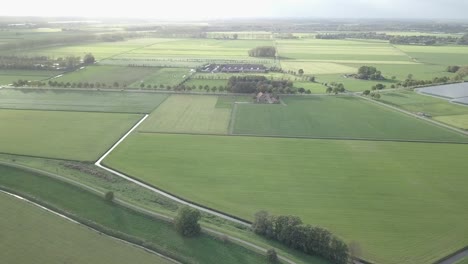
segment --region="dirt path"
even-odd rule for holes
[[[135,247],[158,256],[169,261],[175,263],[180,264],[182,263],[169,257],[149,249],[132,243],[125,240],[120,239],[103,233],[98,230],[82,224],[66,216],[52,210],[36,203],[29,200],[21,196],[14,194],[1,190],[0,189],[0,193],[2,193],[11,196],[20,200],[28,203],[40,208],[41,209],[67,220],[75,224],[77,224],[95,232],[101,235],[104,235],[110,238],[118,241]]]

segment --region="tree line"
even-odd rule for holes
[[[91,64],[95,62],[94,56],[90,52],[82,58],[78,56],[71,56],[55,58],[51,58],[46,56],[18,57],[20,56],[0,56],[0,69],[4,69],[27,70],[60,70],[67,71],[75,69],[80,66],[84,64]]]
[[[252,76],[233,76],[229,78],[228,83],[227,90],[233,93],[254,93],[259,92],[282,93],[293,93],[297,91],[293,86],[293,82],[288,80],[274,80],[268,79],[264,76],[250,75]]]
[[[303,252],[310,255],[320,256],[336,264],[348,264],[351,258],[348,246],[344,241],[329,231],[321,227],[304,224],[300,218],[296,216],[279,216],[271,215],[265,211],[260,211],[255,214],[254,221],[252,225],[253,231],[257,234],[279,242],[289,247]]]
[[[248,55],[251,57],[275,57],[276,53],[276,48],[272,46],[261,46],[252,49],[248,51]]]
[[[420,45],[442,45],[449,44],[468,45],[468,33],[461,37],[443,36],[438,36],[422,35],[416,36],[394,35],[389,35],[385,33],[367,32],[344,32],[342,33],[333,33],[317,34],[316,37],[318,39],[349,39],[347,38],[365,39],[388,40],[390,43],[395,44],[409,45],[413,44]]]

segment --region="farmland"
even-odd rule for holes
[[[404,91],[387,92],[382,94],[382,101],[389,104],[393,105],[414,113],[421,112],[428,114],[433,117],[433,119],[443,122],[456,127],[468,129],[468,107],[451,103],[444,99],[440,99],[435,97],[418,94],[416,92],[404,90]]]
[[[149,113],[168,97],[164,94],[125,92],[87,91],[59,90],[25,89],[2,89],[0,92],[0,108],[13,109],[46,110],[76,111],[97,112],[141,113]]]
[[[468,168],[464,160],[466,145],[380,142],[341,141],[178,135],[138,134],[132,136],[114,151],[105,162],[112,167],[188,199],[251,220],[254,212],[263,209],[276,213],[300,215],[307,223],[325,226],[347,239],[358,241],[365,251],[365,257],[380,263],[427,263],[466,245],[468,235],[464,226],[468,218],[466,204],[461,201],[467,200],[465,172]],[[440,159],[440,153],[444,153],[445,159]]]
[[[0,85],[5,85],[10,84],[20,79],[33,81],[34,80],[44,80],[60,74],[62,72],[48,71],[43,71],[23,70],[0,70]]]
[[[216,96],[182,95],[172,95],[162,104],[158,107],[142,125],[138,130],[145,132],[166,132],[189,133],[199,133],[222,134],[226,134],[228,127],[230,118],[231,110],[226,108],[216,108],[218,97]]]
[[[146,67],[134,67],[112,66],[104,65],[106,66],[89,66],[83,69],[66,74],[61,77],[55,79],[55,81],[62,82],[73,82],[77,83],[81,82],[98,83],[103,83],[111,87],[115,81],[121,86],[128,86],[133,83],[139,81],[148,75],[154,73],[157,69]]]
[[[0,157],[2,164],[25,165],[63,176],[104,192],[111,190],[121,199],[154,212],[174,217],[181,203],[97,167],[94,162],[113,145],[146,113],[150,116],[111,152],[103,164],[183,198],[251,222],[256,211],[265,210],[277,215],[299,215],[305,223],[325,227],[348,243],[355,241],[362,249],[362,258],[377,264],[420,264],[431,263],[468,245],[467,168],[466,159],[468,136],[445,127],[430,123],[430,119],[461,129],[468,129],[468,107],[458,104],[468,101],[463,84],[423,88],[427,93],[445,96],[447,100],[421,94],[402,84],[407,79],[428,81],[438,77],[449,77],[451,82],[458,73],[448,72],[447,66],[465,66],[468,60],[468,47],[451,41],[449,45],[394,45],[387,41],[363,39],[314,39],[319,30],[287,32],[299,26],[294,22],[284,27],[266,23],[257,30],[248,21],[235,27],[224,21],[216,24],[192,23],[183,26],[173,23],[140,26],[136,24],[97,25],[33,29],[8,28],[0,33],[0,55],[13,57],[0,73],[0,121]],[[177,234],[172,225],[105,201],[101,197],[52,178],[0,165],[0,187],[14,190],[85,220],[145,241],[149,245],[181,258],[182,263],[264,263],[266,258],[252,250],[204,234],[189,240]],[[205,226],[266,248],[277,247],[280,254],[300,263],[326,263],[314,256],[306,255],[254,233],[247,227],[203,212],[201,223]],[[97,248],[107,247],[119,252],[111,256],[99,255],[96,251],[75,262],[89,262],[86,258],[102,259],[98,262],[144,262],[154,257],[134,249],[117,249],[124,246],[76,227],[73,233],[79,233]],[[96,60],[67,66],[70,72],[20,69],[40,68],[44,65],[21,65],[23,56],[45,56],[53,59],[84,55],[92,52]],[[37,225],[28,229],[10,231],[8,239],[14,242],[10,248],[33,248],[23,257],[31,259],[40,249],[43,233],[26,232],[41,227]],[[239,95],[223,89],[212,89],[227,86],[230,76],[264,75],[267,80],[287,80],[289,89],[281,90],[274,82],[240,83],[251,93]],[[263,64],[268,73],[212,73],[201,70],[200,65],[245,64]],[[86,27],[80,34],[93,34],[96,38],[40,45],[42,39],[74,35],[75,28]],[[361,80],[353,77],[361,66],[373,66],[382,73],[386,80]],[[276,47],[277,54],[250,58],[248,50],[261,46]],[[254,103],[259,90],[279,98],[278,104]],[[58,222],[59,230],[72,229],[63,220],[42,214],[38,223]],[[392,34],[461,37],[460,33],[435,33],[429,32],[396,32]],[[380,83],[386,85],[385,89],[372,92],[381,95],[364,100],[360,93]],[[7,86],[18,79],[43,80],[45,85],[33,83],[22,87]],[[346,90],[343,94],[325,94],[326,88],[342,82]],[[372,100],[425,116],[420,118],[391,109]],[[13,232],[23,232],[29,243],[22,245]],[[53,254],[68,244],[57,238]],[[20,45],[16,48],[10,43],[31,41],[31,47]],[[15,219],[1,218],[0,222],[7,226]],[[311,95],[299,94],[299,87],[310,91]],[[102,40],[105,34],[113,35],[115,39]],[[58,234],[46,226],[43,231]],[[0,195],[0,205],[6,200]],[[14,47],[3,51],[4,46]]]
[[[74,186],[43,176],[4,166],[0,166],[0,184],[3,188],[12,189],[16,192],[28,196],[32,196],[37,200],[79,218],[93,222],[109,230],[117,231],[145,240],[147,244],[179,258],[185,263],[219,263],[219,259],[223,259],[223,263],[266,263],[265,258],[258,254],[232,243],[223,243],[217,239],[204,235],[194,238],[185,238],[177,233],[170,223],[121,207],[113,203],[106,202],[103,198]],[[68,199],[63,199],[64,195]]]
[[[2,210],[2,216],[0,223],[2,230],[2,261],[9,263],[98,263],[127,263],[131,262],[164,264],[171,263],[157,256],[123,243],[101,235],[84,227],[79,226],[25,202],[0,193],[0,206]]]
[[[279,105],[267,105],[245,104],[238,105],[234,127],[233,134],[242,134],[272,136],[292,136],[334,138],[357,138],[380,139],[417,140],[442,141],[458,141],[467,142],[468,138],[458,134],[396,112],[391,111],[354,97],[317,96],[308,98],[294,97],[287,97],[283,99],[287,106]]]
[[[95,160],[101,155],[129,129],[141,118],[141,115],[131,114],[93,113],[49,111],[7,110],[0,110],[0,118],[3,124],[0,133],[0,152],[21,155],[39,156],[52,158],[91,161]]]

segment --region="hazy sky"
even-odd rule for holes
[[[53,0],[32,0],[28,1],[20,0],[3,2],[0,15],[21,16],[61,16],[116,17],[133,17],[182,20],[230,18],[273,17],[330,18],[435,18],[468,19],[468,0],[462,0],[233,0],[229,1],[223,0],[119,0],[110,1],[90,0],[61,1]]]

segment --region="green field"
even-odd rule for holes
[[[30,89],[2,89],[0,92],[0,108],[11,109],[53,110],[72,111],[109,112],[134,113],[149,113],[167,98],[166,94],[123,92],[87,91],[57,90]]]
[[[459,128],[468,129],[468,106],[451,103],[446,100],[430,96],[420,94],[412,91],[404,90],[400,90],[398,91],[382,93],[381,101],[388,104],[393,105],[414,113],[421,112],[431,115],[434,119]]]
[[[330,82],[343,83],[346,90],[354,92],[358,92],[366,90],[371,90],[372,86],[377,85],[375,84],[381,83],[389,87],[393,84],[396,84],[396,80],[395,82],[389,80],[383,81],[360,80],[351,77],[347,78],[342,74],[328,74],[324,75],[316,75],[316,81],[320,83],[332,83]]]
[[[0,110],[0,119],[3,125],[0,131],[0,152],[13,154],[39,156],[43,157],[89,161],[95,160],[109,148],[135,124],[142,116],[134,114],[95,113],[73,112],[49,111],[7,110]]]
[[[143,79],[147,76],[159,70],[160,69],[148,67],[128,67],[118,66],[100,65],[98,66],[89,66],[83,69],[79,70],[66,74],[61,77],[54,79],[55,81],[62,82],[78,83],[81,82],[97,83],[97,82],[106,84],[108,87],[112,86],[114,82],[118,82],[121,88],[123,86],[128,86],[133,83],[139,81]]]
[[[200,85],[204,87],[206,85],[208,85],[210,88],[214,86],[219,87],[221,86],[226,87],[228,83],[229,82],[225,79],[213,79],[215,80],[209,79],[200,79],[192,78],[184,84],[187,86],[191,86],[195,85],[195,86],[198,90]],[[203,88],[202,91],[204,91]]]
[[[297,72],[301,69],[303,69],[305,74],[310,74],[314,75],[321,74],[325,74],[348,73],[353,73],[357,72],[357,68],[352,67],[343,65],[342,64],[323,62],[299,61],[282,61],[281,63],[282,69],[287,70],[291,70]]]
[[[154,255],[97,233],[86,228],[70,222],[35,206],[5,194],[0,194],[0,208],[2,208],[2,216],[0,220],[0,226],[2,230],[1,257],[3,263],[42,263],[59,264],[66,263],[73,264],[88,263],[105,264],[120,263],[124,264],[132,262],[154,264],[173,263]]]
[[[171,224],[116,205],[105,201],[103,198],[73,186],[43,176],[4,166],[0,166],[0,186],[10,189],[27,196],[31,196],[47,204],[83,219],[91,221],[108,229],[118,231],[145,240],[147,244],[156,247],[181,259],[186,263],[220,263],[220,259],[224,263],[266,263],[266,258],[249,250],[232,243],[224,243],[205,234],[195,238],[184,238],[177,233]]]
[[[444,65],[444,66],[453,65],[466,65],[468,60],[468,47],[464,46],[425,46],[403,45],[396,46],[396,47],[418,61],[429,64]]]
[[[240,134],[282,136],[322,137],[327,138],[358,138],[381,139],[416,140],[443,141],[457,141],[468,142],[468,137],[408,116],[382,107],[356,97],[340,96],[315,96],[306,98],[302,97],[286,97],[282,100],[288,106],[278,105],[246,104],[238,104],[234,125],[234,134]]]
[[[295,88],[303,88],[306,90],[310,90],[312,94],[325,94],[326,92],[326,87],[320,83],[316,82],[295,81],[294,81],[293,83]]]
[[[162,84],[165,85],[172,85],[170,86],[178,85],[186,78],[188,77],[189,73],[189,69],[183,68],[152,68],[152,72],[149,74],[143,77],[139,80],[130,85],[130,87],[135,88],[139,88],[142,83],[146,85],[150,85],[154,87],[156,85],[158,86]]]
[[[36,70],[38,71],[28,70],[0,70],[0,85],[7,85],[19,80],[27,80],[31,81],[38,80],[44,80],[60,74],[62,72],[50,71],[42,71]]]
[[[218,96],[188,95],[171,95],[165,102],[158,107],[143,124],[139,127],[139,131],[148,132],[166,132],[189,133],[199,133],[222,134],[226,134],[227,132],[231,113],[231,109],[225,108],[220,108],[216,107]]]
[[[349,241],[354,240],[360,243],[365,258],[380,263],[429,263],[468,244],[468,208],[465,202],[468,198],[468,180],[465,176],[468,165],[465,161],[467,145],[412,143],[346,141],[237,137],[148,134],[134,134],[123,143],[104,161],[107,165],[190,200],[251,220],[255,211],[263,209],[279,214],[292,214],[301,216],[306,223],[327,227]]]

